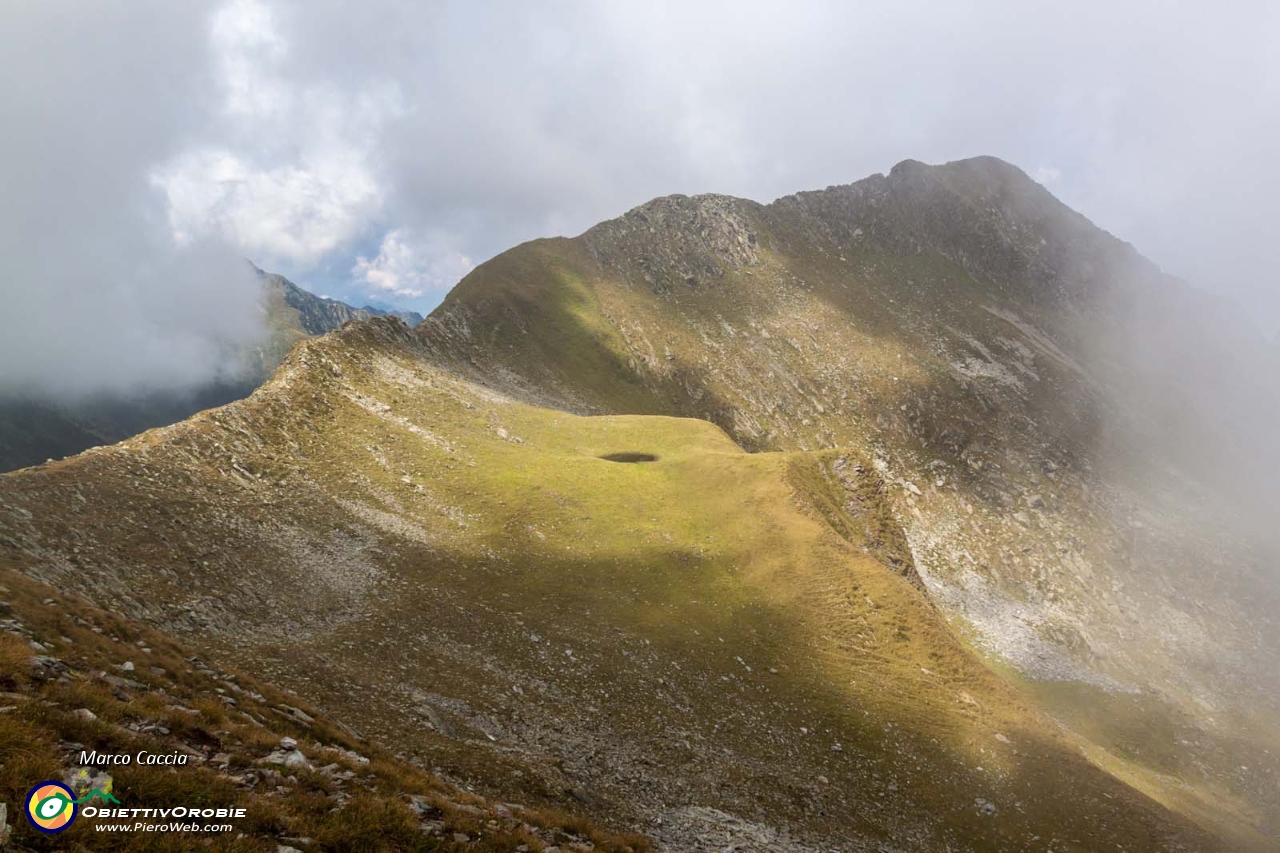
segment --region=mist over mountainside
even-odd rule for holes
[[[67,402],[38,397],[12,395],[0,398],[0,470],[14,470],[73,455],[91,447],[109,445],[152,428],[178,422],[196,412],[240,399],[252,391],[256,383],[246,380],[238,383],[218,383],[188,392],[160,392],[127,396],[111,395]]]
[[[393,313],[413,327],[423,319],[416,312],[389,312],[369,306],[357,309],[335,300],[318,297],[278,275],[269,274],[255,267],[263,287],[265,331],[253,346],[243,346],[237,357],[239,374],[185,388],[150,390],[143,386],[130,393],[64,394],[33,391],[0,394],[0,471],[12,470],[75,454],[90,447],[111,444],[149,429],[174,423],[200,411],[246,397],[274,371],[291,346],[304,336],[323,334],[338,328],[345,322]]]
[[[271,380],[247,399],[116,445],[0,478],[0,551],[30,575],[206,647],[489,795],[574,806],[645,833],[669,850],[1275,850],[1280,832],[1280,695],[1276,545],[1265,523],[1277,491],[1275,344],[1078,215],[1009,163],[983,157],[934,167],[906,160],[888,174],[762,204],[724,196],[661,197],[577,236],[527,242],[475,268],[416,330],[381,316],[296,344]]]

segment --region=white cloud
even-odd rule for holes
[[[279,15],[258,0],[233,0],[213,14],[208,35],[223,108],[206,129],[205,136],[218,141],[192,147],[151,170],[150,182],[165,193],[172,236],[180,244],[214,235],[237,245],[261,263],[311,266],[357,237],[379,213],[385,196],[373,165],[384,125],[402,110],[397,87],[384,82],[346,88],[332,82],[299,79],[287,66],[291,46],[280,30]]]
[[[303,162],[266,168],[254,165],[228,150],[191,150],[152,173],[152,182],[166,193],[172,235],[180,245],[215,233],[262,260],[279,259],[310,265],[356,236],[381,203],[381,191],[358,153],[340,150],[312,153]]]
[[[429,291],[447,289],[475,266],[470,259],[449,245],[451,241],[446,235],[438,234],[414,240],[402,229],[395,229],[384,236],[377,256],[372,259],[362,256],[358,257],[351,271],[355,277],[373,289],[373,293],[403,297],[421,297]]]
[[[287,54],[287,45],[279,34],[272,10],[257,0],[234,0],[215,12],[211,23],[210,36],[225,98],[225,108],[228,113],[265,118],[288,106],[289,94],[282,80],[268,72],[276,69]]]
[[[237,249],[215,240],[190,240],[176,248],[168,232],[163,198],[146,183],[150,166],[171,156],[200,107],[206,27],[203,9],[159,0],[84,6],[72,11],[56,4],[8,4],[0,28],[0,115],[6,116],[0,146],[0,300],[0,395],[17,392],[59,397],[181,389],[234,375],[244,346],[256,344],[262,332],[259,285]]]

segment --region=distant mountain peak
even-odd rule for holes
[[[339,327],[350,320],[359,320],[377,316],[397,316],[412,328],[422,321],[422,315],[416,312],[382,309],[367,305],[357,308],[346,303],[329,297],[319,296],[295,284],[282,275],[264,272],[255,266],[265,285],[279,292],[287,306],[297,312],[301,328],[308,334],[314,335],[323,334]]]

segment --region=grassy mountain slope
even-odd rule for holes
[[[973,656],[922,592],[883,477],[856,451],[744,453],[723,431],[705,421],[653,416],[582,417],[517,401],[436,368],[423,344],[395,320],[376,320],[297,345],[274,380],[245,401],[65,462],[6,475],[0,484],[5,553],[23,561],[24,572],[186,637],[315,703],[367,735],[423,757],[455,781],[534,804],[581,802],[594,814],[643,828],[671,849],[809,850],[842,849],[1234,849],[1263,842],[1242,829],[1229,842],[1117,780],[1081,754],[1087,743],[1059,729]]]
[[[1274,545],[1259,537],[1255,499],[1268,492],[1273,460],[1237,452],[1262,444],[1233,434],[1239,423],[1273,423],[1273,413],[1240,402],[1273,400],[1230,362],[1258,349],[1248,325],[1237,325],[1007,164],[981,157],[936,168],[908,161],[885,176],[762,204],[718,196],[660,198],[570,240],[534,240],[476,268],[417,331],[436,359],[478,382],[526,399],[584,412],[630,412],[700,417],[718,424],[747,449],[786,451],[848,446],[869,459],[886,481],[925,586],[955,627],[1065,722],[1086,732],[1099,748],[1094,758],[1178,807],[1279,833],[1277,702]],[[1233,339],[1245,342],[1238,349],[1211,349]]]

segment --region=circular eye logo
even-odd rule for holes
[[[47,781],[39,784],[30,791],[26,800],[26,814],[33,826],[42,832],[52,834],[58,833],[68,828],[76,816],[76,805],[74,793],[66,786],[56,781]]]

